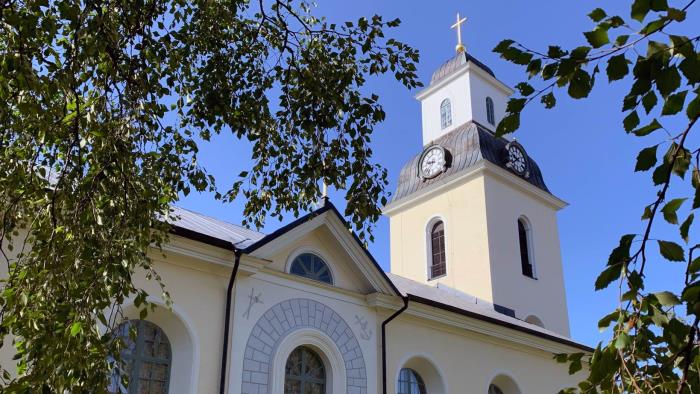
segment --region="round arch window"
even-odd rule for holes
[[[489,384],[488,394],[504,394],[504,392],[497,386],[493,384],[491,384],[490,386]]]
[[[293,351],[288,358],[285,367],[285,377],[284,394],[321,394],[325,393],[326,377],[326,372],[322,361],[316,352],[305,346],[300,346]]]
[[[402,368],[399,373],[398,386],[397,394],[426,394],[426,387],[423,380],[419,374],[415,370],[408,368]]]
[[[325,261],[318,256],[312,253],[302,253],[293,260],[290,269],[290,273],[311,279],[331,284],[333,284],[333,279],[329,268]]]
[[[124,341],[125,347],[122,353],[122,366],[114,371],[108,391],[114,393],[164,394],[168,393],[172,355],[170,342],[162,329],[155,324],[144,320],[130,320],[117,327],[116,334]],[[127,375],[129,379],[128,390],[122,384],[122,375]]]

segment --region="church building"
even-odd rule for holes
[[[261,233],[177,207],[170,242],[151,256],[171,295],[173,308],[165,308],[157,283],[136,279],[159,306],[142,321],[134,304],[125,304],[126,324],[137,326],[138,338],[130,354],[132,393],[309,394],[550,394],[578,383],[582,377],[568,375],[568,365],[556,363],[554,354],[587,351],[592,349],[571,339],[556,214],[567,205],[547,188],[542,171],[524,146],[513,140],[493,135],[512,90],[459,44],[455,55],[434,71],[428,85],[415,96],[422,106],[422,145],[402,168],[392,200],[382,209],[390,224],[390,271],[386,273],[350,229],[342,216],[328,199],[316,210],[275,231]]]

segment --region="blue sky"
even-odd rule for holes
[[[648,174],[633,173],[636,155],[641,148],[655,144],[658,140],[642,140],[625,134],[621,127],[621,99],[625,92],[626,84],[610,85],[601,77],[599,85],[588,100],[574,101],[559,94],[559,104],[555,110],[544,110],[538,105],[529,106],[522,119],[521,128],[515,135],[539,165],[550,190],[571,205],[559,213],[559,229],[573,339],[592,345],[608,335],[597,330],[597,320],[616,307],[616,289],[594,292],[593,283],[621,234],[641,232],[643,223],[639,220],[643,207],[653,201],[655,193]],[[377,13],[387,18],[400,18],[404,23],[390,35],[420,49],[421,59],[418,70],[422,81],[426,83],[435,69],[454,54],[455,32],[449,28],[458,12],[469,18],[462,35],[469,52],[493,69],[497,77],[511,87],[524,78],[523,70],[500,59],[491,50],[503,38],[513,38],[533,48],[545,48],[549,43],[572,47],[586,43],[582,33],[593,27],[586,14],[598,6],[627,15],[626,1],[505,1],[379,1],[373,0],[333,1],[319,0],[318,13],[337,23]],[[420,105],[412,96],[416,93],[406,90],[390,76],[372,79],[367,90],[378,94],[387,114],[386,121],[377,127],[372,144],[376,160],[389,170],[390,190],[394,190],[400,167],[421,148]],[[228,136],[218,136],[212,143],[201,146],[200,160],[223,186],[230,183],[249,163],[250,152],[247,145]],[[189,195],[179,205],[235,223],[241,223],[242,201],[226,204],[214,201],[211,195]],[[682,267],[656,261],[649,272],[650,287],[659,290],[671,287],[671,276],[681,272]],[[386,270],[389,264],[388,221],[382,218],[375,231],[376,239],[369,250]],[[270,218],[263,232],[270,232],[284,224]],[[342,193],[331,193],[332,200],[340,207],[344,206]],[[675,229],[663,227],[660,234],[675,237]]]

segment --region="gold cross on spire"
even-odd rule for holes
[[[458,43],[455,48],[455,49],[457,53],[461,53],[465,51],[465,47],[462,43],[461,30],[461,25],[466,22],[467,18],[465,17],[460,19],[460,15],[461,14],[457,13],[457,19],[456,23],[451,26],[452,29],[456,28],[457,30],[457,37]]]

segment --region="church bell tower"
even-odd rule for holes
[[[569,327],[556,215],[567,204],[549,192],[537,164],[517,141],[494,137],[495,128],[505,112],[507,100],[514,91],[497,79],[491,69],[468,53],[461,41],[461,25],[465,20],[458,16],[455,25],[458,35],[457,53],[434,72],[428,86],[415,96],[421,102],[423,148],[403,166],[392,201],[383,209],[390,220],[391,272],[418,282],[439,287],[501,312],[568,336]]]

